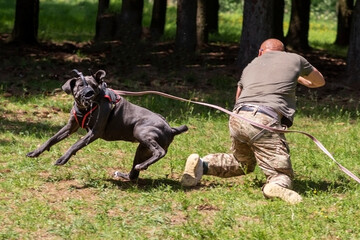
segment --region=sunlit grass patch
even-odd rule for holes
[[[290,147],[295,176],[294,187],[303,197],[305,202],[292,206],[277,200],[271,201],[264,198],[260,189],[266,180],[258,166],[255,172],[246,176],[226,179],[205,176],[200,186],[194,189],[183,189],[179,182],[187,156],[195,152],[203,156],[209,153],[228,152],[231,144],[228,128],[228,118],[225,114],[204,108],[175,102],[175,110],[168,109],[161,113],[169,119],[171,125],[188,124],[189,131],[176,137],[166,156],[141,174],[137,182],[124,182],[113,178],[112,173],[116,170],[127,172],[131,167],[136,145],[132,143],[97,140],[81,150],[64,166],[53,166],[54,161],[59,157],[86,132],[83,130],[57,144],[37,158],[31,159],[24,156],[51,136],[66,122],[72,100],[70,96],[59,93],[52,96],[36,96],[25,99],[0,97],[0,106],[2,113],[0,132],[0,190],[1,230],[1,238],[71,238],[75,239],[92,238],[112,239],[119,238],[149,239],[153,238],[172,239],[181,239],[185,236],[190,239],[206,238],[253,239],[303,239],[341,237],[351,239],[360,234],[356,221],[359,217],[359,185],[339,170],[338,166],[322,153],[310,139],[300,134],[286,134]],[[293,129],[306,131],[318,138],[339,162],[356,174],[360,176],[359,154],[359,111],[310,103],[300,99],[298,112]],[[160,97],[134,97],[129,100],[156,111],[166,108],[171,103]],[[34,112],[42,113],[53,108],[60,108],[57,114],[50,113],[46,118],[39,118]],[[204,101],[213,102],[211,96]]]

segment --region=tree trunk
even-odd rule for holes
[[[110,0],[99,0],[98,5],[98,16],[105,13],[108,9],[110,5]]]
[[[337,34],[335,42],[335,44],[343,46],[345,46],[349,44],[350,32],[351,20],[353,7],[354,5],[354,0],[338,0],[337,7],[337,18],[338,16],[337,23]]]
[[[271,37],[274,31],[273,21],[274,5],[274,0],[245,0],[244,6],[243,23],[242,32],[240,42],[240,48],[237,63],[240,71],[254,58],[258,55],[258,51],[260,46],[263,41]]]
[[[197,48],[200,49],[206,44],[208,43],[208,32],[206,14],[207,4],[207,0],[197,0],[197,44]]]
[[[196,48],[196,40],[197,42],[196,33],[196,21],[197,5],[197,1],[193,0],[177,0],[177,26],[175,43],[175,47],[177,51],[194,52]]]
[[[291,16],[289,28],[288,33],[286,37],[286,43],[289,48],[296,50],[306,50],[310,49],[308,42],[309,23],[310,11],[310,6],[311,0],[292,0],[291,11]]]
[[[140,40],[142,33],[142,17],[144,2],[144,0],[123,0],[122,3],[121,13],[117,16],[116,23],[117,27],[116,28],[115,38],[129,43]]]
[[[273,36],[271,37],[278,39],[283,42],[284,40],[283,22],[284,18],[284,13],[285,1],[283,0],[274,0],[274,3],[276,7],[274,7],[274,29]]]
[[[354,88],[360,88],[360,63],[359,65],[360,59],[360,5],[360,0],[356,1],[355,8],[354,8],[352,21],[350,33],[350,37],[348,53],[347,60],[347,71],[348,75],[347,82],[348,85]]]
[[[113,14],[107,13],[110,4],[110,0],[99,0],[98,5],[98,9],[96,23],[96,28],[95,41],[101,41],[112,40],[113,37],[115,32],[115,15]]]
[[[27,43],[32,44],[37,43],[38,28],[39,10],[39,0],[16,0],[16,7],[15,20],[14,27],[12,32],[11,41],[14,42]]]
[[[154,2],[152,12],[152,17],[150,26],[151,38],[157,40],[155,39],[159,39],[164,33],[164,31],[166,20],[167,0],[154,0]]]
[[[209,33],[218,33],[218,23],[219,19],[218,15],[220,6],[219,4],[219,0],[205,0],[206,2],[207,7],[206,8],[206,14],[207,28]]]

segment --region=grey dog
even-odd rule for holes
[[[85,76],[77,70],[72,70],[77,73],[77,76],[68,80],[61,88],[68,94],[72,94],[75,101],[67,124],[53,136],[37,149],[27,154],[28,157],[36,157],[52,146],[75,132],[81,127],[87,129],[87,134],[70,147],[68,151],[55,162],[55,165],[62,165],[68,162],[71,156],[76,154],[76,152],[90,143],[99,138],[109,141],[123,140],[133,142],[139,142],[133,162],[132,170],[128,173],[124,173],[116,172],[115,175],[129,180],[137,179],[141,170],[145,170],[151,165],[166,155],[168,148],[175,136],[188,130],[187,126],[183,125],[177,128],[172,128],[162,116],[142,107],[136,105],[129,102],[106,86],[104,79],[106,74],[104,70],[100,70],[89,76]]]

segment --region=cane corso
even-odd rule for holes
[[[75,132],[81,127],[87,129],[87,134],[70,147],[68,151],[55,162],[55,165],[62,165],[68,162],[71,156],[76,154],[77,151],[99,138],[109,141],[123,140],[133,142],[139,142],[135,155],[132,168],[129,173],[122,173],[116,172],[115,175],[128,180],[133,180],[137,179],[141,170],[145,170],[152,164],[164,157],[170,144],[173,140],[174,136],[182,133],[188,130],[186,124],[176,128],[171,127],[162,116],[144,108],[131,103],[107,87],[104,79],[106,74],[104,70],[100,70],[95,73],[85,77],[80,71],[72,70],[78,75],[68,80],[61,88],[68,94],[72,94],[75,99],[68,123],[57,133],[37,149],[27,154],[28,157],[36,157],[52,146]]]

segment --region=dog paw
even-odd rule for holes
[[[63,165],[67,163],[68,159],[62,157],[58,159],[54,164],[55,165]]]
[[[129,174],[125,173],[122,173],[118,171],[115,171],[113,175],[114,175],[115,178],[121,178],[126,180],[130,180]]]
[[[33,151],[28,153],[27,152],[26,156],[32,158],[33,158],[37,157],[41,154],[35,151]]]

